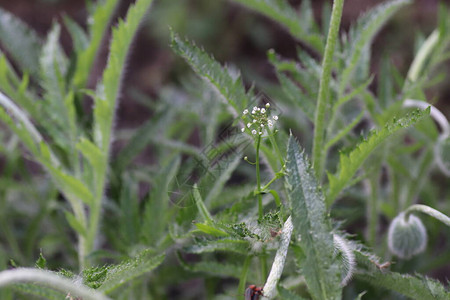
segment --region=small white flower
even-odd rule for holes
[[[241,127],[241,132],[245,132],[245,127],[243,127],[242,129]]]
[[[263,133],[260,131],[259,134],[260,135]]]
[[[256,123],[258,121],[255,119],[253,119],[253,123]]]
[[[258,106],[257,111],[261,111],[261,107],[260,109]]]
[[[261,124],[261,128],[264,128],[264,124]]]
[[[266,103],[265,106],[267,108],[269,108],[270,107],[270,103]]]
[[[254,110],[252,110],[252,114],[255,114],[257,112]]]
[[[274,121],[278,120],[278,116],[273,116],[273,120],[276,120]]]
[[[244,115],[248,114],[248,109],[245,109],[243,112]]]
[[[258,110],[258,108],[259,107],[255,106],[253,108],[254,111]]]
[[[249,124],[248,122],[247,127],[250,128],[252,124],[250,122]]]
[[[268,124],[269,128],[272,128],[273,126],[273,122],[270,120],[268,120]]]
[[[263,113],[263,115],[266,111],[263,107],[261,110],[261,113]]]
[[[252,130],[252,134],[255,135],[256,135],[257,131],[256,130]]]

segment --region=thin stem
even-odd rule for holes
[[[243,266],[241,274],[239,283],[238,290],[239,299],[241,300],[245,300],[244,298],[245,294],[244,296],[246,286],[247,276],[249,268],[251,261],[252,256],[250,255],[248,255],[245,260]]]
[[[315,113],[314,125],[315,127],[314,131],[313,150],[313,160],[315,172],[318,179],[322,178],[323,166],[325,162],[323,149],[325,125],[325,116],[328,98],[329,98],[329,87],[332,69],[334,52],[339,31],[344,2],[344,0],[335,0],[333,6],[330,24],[322,67],[322,71],[318,96],[317,107]]]
[[[258,218],[261,220],[263,216],[262,198],[261,191],[261,187],[260,168],[260,162],[259,153],[261,140],[261,136],[259,135],[257,136],[256,145],[256,159],[255,163],[256,167],[257,187],[258,208]]]
[[[377,194],[378,189],[377,178],[376,176],[372,176],[368,181],[367,185],[369,190],[369,201],[367,207],[367,219],[368,224],[367,231],[367,239],[370,246],[374,247],[376,243],[376,236],[378,221],[378,193]]]
[[[0,287],[18,283],[31,282],[29,283],[40,284],[65,293],[69,293],[73,296],[78,296],[88,300],[90,299],[95,300],[106,300],[110,298],[90,288],[80,284],[75,283],[68,279],[51,272],[32,268],[16,268],[18,269],[8,270],[0,272]]]
[[[409,207],[405,212],[405,219],[408,220],[410,214],[414,212],[419,212],[427,214],[432,217],[440,221],[445,224],[445,225],[450,226],[450,217],[444,214],[437,210],[425,205],[417,204]]]

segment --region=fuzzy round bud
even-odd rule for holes
[[[401,212],[391,223],[388,232],[388,245],[391,252],[400,258],[404,259],[408,259],[424,251],[427,243],[427,235],[426,230],[421,220],[417,217],[413,215],[406,217],[404,212]]]

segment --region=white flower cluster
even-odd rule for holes
[[[252,135],[263,135],[264,131],[273,128],[274,124],[278,120],[278,116],[274,116],[270,117],[269,111],[270,107],[270,103],[266,103],[264,107],[260,107],[254,106],[250,114],[248,109],[243,110],[243,115],[242,117],[245,122],[247,122],[246,126],[241,129],[242,132],[249,130]]]

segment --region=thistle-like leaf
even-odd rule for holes
[[[78,56],[78,60],[73,79],[74,85],[79,88],[84,88],[97,52],[98,52],[100,45],[110,21],[112,15],[117,4],[118,0],[107,0],[105,1],[100,1],[97,5],[95,11],[92,16],[91,22],[89,24],[89,31],[90,39],[89,44]],[[83,38],[78,38],[78,40],[82,43]],[[70,32],[74,31],[69,28]]]
[[[139,0],[134,4],[132,4],[128,11],[125,21],[119,21],[118,26],[113,29],[111,43],[107,66],[103,74],[102,83],[102,88],[99,87],[97,97],[95,97],[94,120],[94,140],[99,148],[108,152],[111,136],[111,128],[113,123],[114,111],[118,102],[121,87],[121,83],[125,68],[124,67],[130,46],[140,24],[153,1],[151,0]]]
[[[300,244],[306,257],[302,262],[302,270],[310,293],[314,299],[340,299],[342,291],[341,283],[340,264],[334,257],[334,245],[330,222],[326,214],[325,200],[305,153],[301,150],[295,138],[291,135],[288,145],[288,150],[286,164],[287,169],[286,186],[288,193],[289,203],[291,207],[295,233],[302,235]]]
[[[330,207],[333,203],[339,194],[348,184],[363,163],[374,150],[377,146],[402,128],[406,128],[421,120],[426,116],[429,115],[430,110],[429,108],[425,110],[416,110],[397,120],[395,119],[384,126],[382,129],[373,131],[366,140],[355,147],[348,155],[342,154],[340,156],[339,168],[336,174],[328,174],[329,184],[329,188],[327,196],[327,206]]]
[[[235,0],[234,1],[239,3],[262,14],[279,23],[283,26],[296,38],[305,42],[320,52],[322,52],[324,47],[323,41],[320,36],[311,30],[315,26],[313,13],[309,0],[303,1],[302,9],[302,13],[301,17],[289,4],[287,0]]]
[[[370,268],[370,270],[360,270],[354,275],[359,279],[365,281],[375,286],[385,288],[404,295],[413,299],[421,300],[422,299],[430,299],[443,300],[450,299],[450,293],[442,284],[437,281],[418,274],[414,275],[402,274],[385,270],[381,270],[377,268]],[[372,260],[359,252],[356,252],[356,256],[358,263],[368,265],[373,264]]]
[[[230,111],[235,118],[240,115],[250,101],[252,96],[247,93],[243,85],[240,74],[231,74],[232,72],[229,68],[223,67],[208,54],[204,50],[199,48],[195,45],[187,41],[183,41],[177,34],[173,33],[171,39],[172,39],[171,46],[174,51],[186,61],[197,74],[212,86],[225,101],[228,105]]]
[[[107,273],[103,282],[98,289],[106,293],[110,293],[124,284],[138,277],[150,272],[157,267],[164,261],[165,255],[161,255],[155,256],[148,250],[143,250],[137,257],[121,263],[121,264],[115,266],[109,267]]]
[[[369,46],[375,36],[388,20],[402,7],[412,2],[411,0],[395,0],[383,3],[370,10],[369,12],[362,17],[354,30],[354,35],[350,52],[347,56],[348,58],[346,67],[342,74],[342,76],[339,90],[341,95],[350,81],[352,76],[360,61],[365,49]]]

